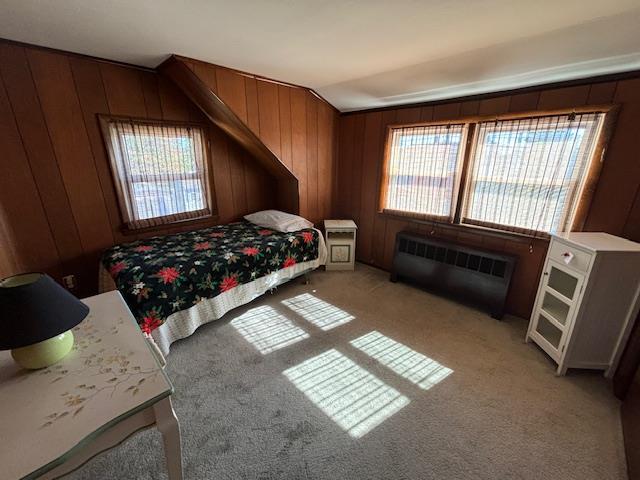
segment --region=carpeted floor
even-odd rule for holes
[[[598,373],[572,371],[564,378],[555,377],[553,364],[534,344],[523,344],[526,322],[512,317],[499,323],[484,313],[400,283],[390,284],[386,273],[358,264],[355,272],[315,272],[310,285],[295,281],[203,328],[190,337],[173,345],[166,369],[175,386],[174,405],[182,427],[185,479],[581,479],[625,479],[626,472],[618,404],[604,378]],[[155,429],[137,434],[120,446],[96,458],[69,477],[76,479],[166,479],[161,440]]]

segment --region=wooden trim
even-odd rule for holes
[[[474,122],[473,117],[460,117],[453,120],[422,121],[413,122],[409,123],[405,123],[389,124],[388,127],[391,130],[399,130],[407,128],[432,127],[456,125],[463,125]]]
[[[464,203],[468,189],[468,172],[475,148],[477,137],[477,124],[471,123],[466,126],[465,135],[464,150],[460,153],[462,156],[462,161],[460,165],[460,171],[456,173],[456,181],[454,187],[455,189],[454,194],[455,202],[452,206],[453,214],[452,219],[453,223],[460,223],[460,219],[462,214]]]
[[[571,223],[570,231],[581,231],[591,205],[604,159],[605,151],[612,133],[620,106],[616,104],[591,105],[551,110],[536,110],[495,115],[475,115],[458,118],[453,120],[391,124],[386,127],[385,147],[382,165],[382,177],[379,186],[379,198],[378,213],[400,218],[409,218],[415,221],[431,221],[443,224],[443,220],[452,225],[466,225],[485,230],[505,232],[530,238],[550,238],[547,232],[508,226],[489,222],[482,222],[465,218],[465,210],[469,186],[470,170],[473,166],[473,157],[477,147],[479,124],[483,122],[516,120],[573,114],[600,113],[604,114],[604,120],[597,134],[597,142],[584,183],[580,191]],[[463,159],[456,176],[452,206],[453,215],[447,218],[413,212],[385,209],[389,178],[388,171],[393,131],[408,128],[438,126],[444,125],[465,125]],[[597,157],[601,161],[594,161]]]
[[[128,116],[104,114],[97,114],[104,146],[109,164],[109,168],[116,193],[117,204],[121,223],[120,230],[123,234],[140,233],[202,219],[217,216],[217,206],[211,160],[209,130],[208,125],[195,122],[141,118]],[[190,211],[142,220],[128,219],[126,212],[126,194],[123,190],[117,172],[109,127],[110,121],[127,122],[146,125],[156,125],[165,127],[196,128],[201,132],[204,154],[203,160],[205,169],[203,181],[207,184],[204,193],[207,207],[197,212]],[[203,215],[193,216],[194,213],[206,213]],[[136,224],[144,224],[138,227],[132,226]]]
[[[200,60],[175,54],[170,55],[155,67],[147,67],[129,63],[117,61],[95,56],[49,47],[4,38],[0,38],[0,42],[2,42],[26,48],[37,49],[84,59],[88,59],[93,61],[135,69],[147,72],[155,72],[163,67],[164,64],[172,58],[180,59],[181,61],[192,62],[207,65],[212,65],[216,67],[226,69],[247,77],[293,88],[297,88],[307,90],[334,110],[337,114],[342,113],[314,89],[300,85],[263,76],[221,65],[214,64]]]
[[[384,212],[387,198],[389,180],[388,169],[390,160],[392,127],[390,125],[385,128],[385,140],[380,182],[379,185],[378,200],[378,213]]]
[[[478,227],[489,230],[494,230],[517,234],[532,238],[550,238],[551,235],[547,232],[528,229],[510,226],[496,223],[480,221],[462,217],[460,223],[462,225],[467,225],[475,227]]]
[[[433,229],[448,230],[456,232],[466,232],[479,234],[504,240],[513,241],[529,245],[534,241],[548,241],[551,236],[534,236],[517,232],[491,228],[465,223],[455,223],[434,219],[427,219],[401,214],[399,215],[391,211],[379,212],[376,214],[385,218],[404,221],[408,221],[419,224],[429,226]]]
[[[283,81],[260,75],[229,67],[200,60],[176,54],[172,54],[168,59],[159,64],[156,68],[161,69],[165,62],[169,61],[172,58],[185,62],[190,62],[209,66],[213,66],[217,68],[222,68],[236,73],[243,76],[257,80],[267,82],[292,88],[300,89],[308,91],[333,109],[336,113],[340,113],[340,111],[313,89],[311,88],[289,82]]]
[[[184,62],[175,57],[172,57],[160,65],[159,71],[168,78],[193,102],[205,113],[210,120],[256,158],[269,172],[278,177],[296,176],[291,172],[288,166],[283,163],[216,94],[209,89],[196,74],[192,72]]]
[[[215,184],[215,179],[213,171],[214,170],[213,163],[213,156],[211,150],[210,127],[208,124],[205,130],[206,134],[204,138],[205,144],[205,164],[207,169],[206,176],[206,180],[208,183],[207,196],[208,194],[208,204],[210,207],[210,216],[215,216],[216,218],[219,214]]]
[[[451,223],[451,218],[448,216],[441,216],[433,215],[422,213],[389,209],[383,208],[379,213],[390,216],[395,217],[401,218],[435,222],[444,223]]]
[[[461,116],[455,119],[447,120],[394,124],[387,126],[391,129],[416,128],[414,127],[431,126],[458,125],[493,121],[520,120],[549,116],[566,115],[574,113],[578,114],[593,113],[606,113],[618,109],[620,105],[614,104],[605,104],[601,105],[590,105],[568,108],[545,110],[531,110],[516,112],[511,112],[503,114]]]
[[[174,120],[168,120],[152,118],[146,118],[122,115],[100,114],[96,114],[101,124],[105,121],[114,120],[123,122],[128,121],[133,123],[153,125],[200,128],[204,131],[208,130],[209,126],[207,124],[198,122]],[[208,140],[208,132],[205,132],[206,139]]]
[[[581,190],[578,194],[577,206],[570,222],[570,231],[582,231],[592,204],[595,193],[603,166],[608,145],[614,131],[620,109],[620,105],[615,105],[606,112],[598,137],[598,140]]]
[[[213,213],[208,215],[174,221],[173,222],[156,225],[139,228],[132,228],[128,227],[124,223],[120,230],[123,235],[136,235],[156,232],[160,233],[160,232],[164,233],[173,228],[177,228],[189,226],[190,227],[195,227],[208,224],[211,221],[216,221],[220,218],[218,215]]]
[[[395,124],[393,125],[387,125],[385,135],[385,142],[381,174],[381,181],[379,185],[378,201],[378,213],[391,212],[397,216],[409,216],[414,218],[437,219],[448,218],[451,222],[455,216],[455,212],[458,204],[452,201],[449,217],[445,217],[409,212],[404,212],[385,208],[388,191],[389,176],[388,173],[390,158],[392,139],[391,139],[393,130],[423,126],[463,125],[462,141],[461,143],[465,144],[465,149],[460,150],[457,165],[464,167],[469,135],[468,134],[472,125],[461,122],[451,122],[445,121],[439,122],[418,123],[406,125]],[[459,176],[457,173],[454,182],[454,186],[453,197],[457,197],[460,187]],[[462,155],[462,161],[459,159]]]
[[[176,57],[172,56],[159,67],[159,72],[170,80],[217,126],[257,160],[260,165],[277,178],[278,184],[288,183],[288,188],[279,188],[277,199],[279,208],[298,214],[300,209],[298,179],[291,169],[277,157],[234,111],[221,100],[203,81],[200,77],[193,72],[185,62]]]
[[[465,165],[464,177],[461,194],[458,198],[456,223],[461,224],[466,211],[468,195],[470,190],[470,183],[468,179],[470,176],[470,171],[474,168],[475,164],[474,159],[477,147],[477,144],[479,136],[479,132],[478,123],[473,124],[473,136],[470,140],[470,144],[468,144],[467,161]]]
[[[127,224],[127,215],[126,215],[122,204],[125,194],[122,190],[122,186],[120,180],[117,175],[116,168],[114,161],[114,154],[110,139],[109,124],[110,115],[106,115],[96,114],[99,122],[101,135],[106,154],[109,169],[111,176],[111,180],[115,190],[116,196],[116,201],[120,222],[120,230],[128,229]]]

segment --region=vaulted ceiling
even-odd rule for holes
[[[341,111],[448,98],[591,76],[640,69],[640,3],[636,0],[314,0],[191,0],[180,2],[172,0],[76,0],[54,1],[28,0],[0,0],[0,37],[146,66],[154,67],[174,53],[313,88]]]

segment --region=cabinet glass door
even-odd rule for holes
[[[555,295],[547,289],[545,289],[541,308],[548,315],[564,326],[567,322],[571,305],[568,304],[563,300]]]
[[[557,350],[559,349],[563,331],[558,328],[553,322],[548,319],[543,315],[539,315],[536,327],[536,332],[542,336],[553,348]]]
[[[552,264],[550,264],[548,275],[547,285],[555,291],[569,300],[573,300],[576,293],[578,278],[564,270],[563,270]]]
[[[572,316],[575,309],[583,280],[582,276],[575,274],[558,263],[553,261],[548,261],[542,283],[533,318],[535,323],[531,331],[531,337],[553,358],[558,360],[561,356],[566,335],[571,326]]]

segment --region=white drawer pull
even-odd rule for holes
[[[571,252],[563,252],[562,255],[563,259],[566,264],[569,264],[572,260],[574,258],[574,254]]]

